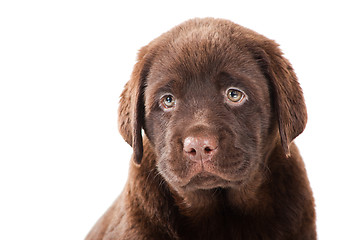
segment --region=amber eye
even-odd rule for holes
[[[175,97],[169,94],[164,96],[161,99],[161,104],[164,108],[169,109],[167,108],[171,108],[175,106]]]
[[[237,89],[231,88],[227,90],[227,97],[230,101],[235,102],[242,102],[244,100],[245,94],[241,91]]]

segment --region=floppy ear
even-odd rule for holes
[[[274,101],[274,105],[278,120],[279,130],[282,146],[287,157],[290,157],[289,144],[304,130],[307,120],[307,113],[303,94],[295,73],[291,65],[287,59],[282,56],[282,53],[276,43],[269,43],[265,48],[266,55],[265,59],[266,65],[265,69],[266,74],[270,81],[270,88],[272,89]]]
[[[145,80],[148,72],[148,64],[146,64],[145,57],[147,51],[147,47],[143,47],[139,52],[138,56],[138,60],[134,67],[130,80],[126,84],[122,93],[120,97],[118,112],[118,125],[119,131],[122,136],[125,140],[133,149],[133,159],[135,163],[140,164],[142,159],[143,153],[143,145],[142,136],[141,132],[144,125],[144,100],[143,93],[145,84]]]

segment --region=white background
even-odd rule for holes
[[[317,204],[317,225],[319,239],[360,239],[359,155],[360,117],[359,105],[360,29],[359,5],[354,1],[260,1],[122,1],[82,1],[78,0],[48,1],[30,1],[2,0],[0,4],[0,239],[83,239],[92,226],[120,193],[126,181],[131,149],[117,133],[117,101],[124,85],[129,78],[138,49],[165,31],[189,18],[213,16],[229,19],[277,41],[294,67],[303,88],[308,109],[309,120],[305,132],[296,140],[305,161]]]

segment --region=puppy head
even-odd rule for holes
[[[119,110],[119,130],[123,137],[134,149],[134,159],[139,165],[142,159],[142,141],[141,130],[143,129],[152,144],[157,157],[157,169],[167,182],[179,192],[206,189],[235,187],[251,178],[279,137],[285,153],[289,155],[289,143],[304,130],[306,122],[306,110],[301,90],[293,70],[274,42],[252,31],[228,21],[211,19],[195,19],[184,23],[162,35],[140,50],[138,61],[134,68],[132,75],[121,96]]]

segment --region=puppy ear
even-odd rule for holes
[[[266,74],[270,81],[270,87],[272,90],[275,110],[277,115],[282,146],[287,157],[290,156],[289,144],[304,130],[307,120],[307,113],[303,94],[295,73],[291,65],[287,59],[282,56],[282,53],[277,44],[272,42],[265,45],[265,49],[266,55],[265,59],[266,65]]]
[[[129,145],[133,147],[133,159],[135,163],[140,164],[142,159],[143,153],[143,145],[142,136],[141,132],[144,125],[144,99],[143,95],[145,83],[146,78],[148,70],[147,64],[145,64],[145,57],[147,50],[146,46],[139,51],[138,60],[134,67],[130,80],[126,84],[122,93],[120,97],[118,112],[118,128],[120,133],[125,140]]]

